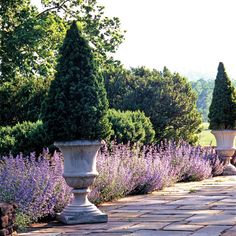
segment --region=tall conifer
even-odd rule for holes
[[[93,57],[91,49],[78,28],[76,22],[73,22],[65,37],[64,43],[60,51],[60,56],[57,67],[57,72],[55,78],[52,82],[47,99],[45,101],[42,112],[42,119],[51,141],[66,141],[78,139],[87,139],[91,140],[96,139],[103,139],[110,135],[110,124],[107,118],[108,101],[106,95],[103,78],[99,73]]]
[[[209,128],[214,130],[231,129],[235,129],[236,127],[236,95],[235,90],[231,83],[230,79],[228,77],[223,64],[224,63],[220,62],[218,67],[218,71],[215,82],[215,86],[214,88],[212,102],[210,106],[209,115],[208,114],[210,124]]]

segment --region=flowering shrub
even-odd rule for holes
[[[89,196],[91,200],[96,203],[107,201],[130,194],[139,194],[146,193],[163,188],[179,181],[195,181],[202,180],[209,177],[221,174],[223,170],[223,165],[220,161],[213,148],[209,147],[205,148],[199,147],[194,147],[184,142],[180,143],[170,142],[165,141],[159,145],[134,146],[118,144],[111,144],[111,147],[105,146],[101,150],[97,158],[97,167],[99,175],[94,184],[93,189]]]
[[[214,149],[211,147],[204,147],[205,154],[204,158],[209,160],[210,164],[212,168],[212,175],[215,176],[221,175],[223,173],[224,165],[224,164],[217,155],[215,149]]]
[[[218,160],[217,165],[221,165],[220,161],[212,148],[203,148],[199,146],[196,147],[192,146],[185,142],[180,143],[170,142],[165,142],[157,147],[157,151],[159,158],[163,160],[165,158],[169,164],[171,168],[174,173],[175,182],[180,181],[188,181],[186,180],[197,181],[202,180],[209,177],[213,175],[212,170],[212,162],[209,160],[213,157]]]
[[[5,157],[1,158],[0,171],[0,180],[1,184],[0,191],[0,201],[6,201],[4,202],[12,201],[17,203],[19,212],[25,214],[30,217],[31,220],[35,221],[39,218],[49,215],[61,210],[70,200],[70,188],[66,185],[62,175],[62,158],[56,153],[49,159],[46,151],[43,155],[37,158],[32,154],[28,157],[23,157],[22,155]]]
[[[179,181],[196,180],[201,180],[222,173],[223,165],[212,148],[193,147],[186,143],[177,144],[173,142],[163,142],[159,146],[155,145],[144,146],[134,145],[113,144],[103,146],[98,155],[97,160],[97,167],[99,174],[95,182],[89,195],[90,200],[96,204],[131,194],[141,194],[146,193],[163,188]],[[71,198],[71,190],[66,184],[62,176],[63,170],[63,161],[60,155],[56,152],[52,157],[46,152],[37,158],[32,153],[30,157],[23,157],[21,154],[15,157],[11,156],[0,159],[0,201],[13,201],[17,203],[19,208],[19,215],[25,215],[33,221],[45,216],[54,214],[61,211]]]

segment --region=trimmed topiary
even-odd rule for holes
[[[230,79],[228,77],[223,64],[224,63],[220,62],[218,67],[218,71],[215,82],[215,86],[214,88],[212,102],[210,106],[209,115],[208,114],[210,124],[209,128],[213,130],[236,129],[236,95],[235,90],[231,83]]]
[[[45,100],[42,111],[42,118],[43,122],[51,141],[69,141],[79,139],[85,139],[90,140],[99,139],[106,139],[110,134],[110,124],[107,118],[108,103],[103,78],[98,71],[98,67],[95,63],[91,49],[77,26],[76,22],[75,21],[67,32],[62,48],[60,50],[60,56],[57,67],[57,72],[55,78],[52,82],[49,91],[48,96]]]

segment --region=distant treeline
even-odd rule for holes
[[[208,120],[208,116],[209,108],[211,103],[212,95],[214,87],[214,80],[206,79],[202,79],[202,78],[196,81],[191,81],[190,84],[191,84],[193,89],[197,95],[197,107],[199,111],[202,115],[203,119],[203,121],[207,122]],[[236,86],[236,82],[235,80],[231,80],[233,85]]]

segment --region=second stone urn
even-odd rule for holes
[[[235,150],[234,143],[236,134],[236,130],[213,130],[212,133],[215,137],[217,142],[217,146],[216,150],[221,159],[225,162],[225,167],[223,171],[223,175],[236,175],[236,168],[230,163],[231,159],[235,152]]]
[[[61,213],[57,215],[58,220],[66,224],[96,223],[107,222],[108,218],[106,214],[102,213],[97,207],[88,200],[87,196],[90,191],[89,187],[92,185],[98,173],[96,169],[96,158],[98,150],[101,146],[101,142],[97,141],[77,140],[78,141],[56,142],[55,144],[61,151],[63,155],[64,159],[64,171],[63,175],[68,185],[73,188],[74,199]]]

